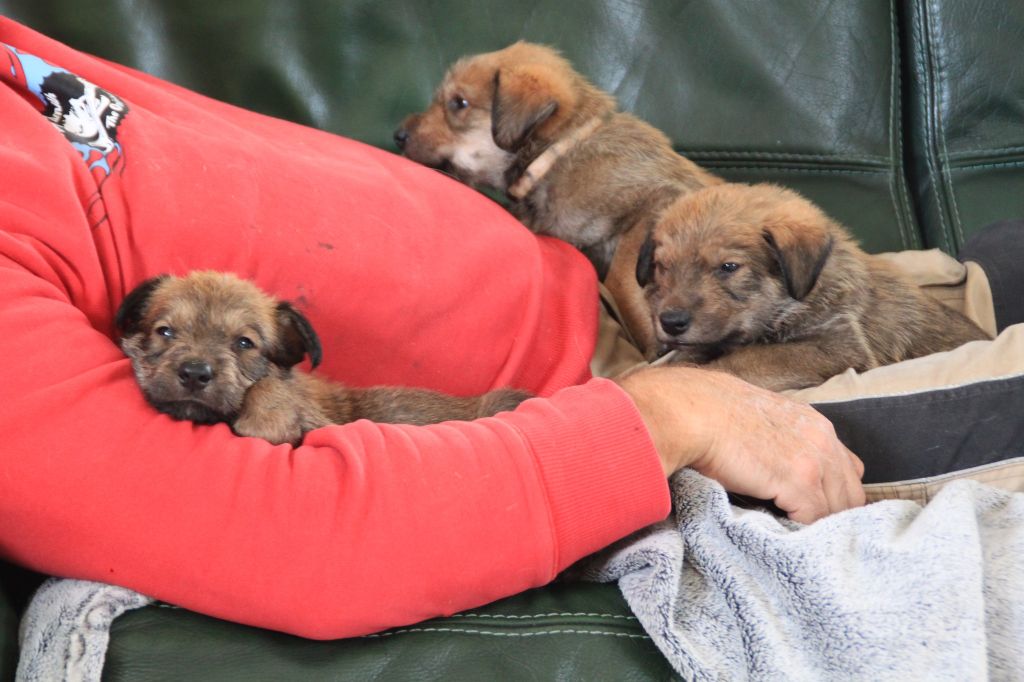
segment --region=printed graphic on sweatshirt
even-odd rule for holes
[[[7,81],[27,95],[25,99],[32,103],[64,136],[82,155],[83,160],[99,184],[110,175],[123,159],[123,151],[117,140],[117,129],[128,112],[128,106],[117,96],[74,74],[1,42],[0,51],[6,58],[6,64],[0,64],[0,78]]]

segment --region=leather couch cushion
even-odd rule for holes
[[[104,674],[108,681],[233,679],[244,680],[325,680],[378,679],[393,682],[432,680],[538,679],[549,680],[675,680],[674,672],[639,625],[614,585],[561,584],[516,596],[476,610],[360,638],[327,642],[309,640],[214,619],[176,608],[153,606],[128,613],[114,621]]]
[[[927,244],[955,254],[971,234],[994,221],[1024,216],[1024,70],[1021,66],[1024,41],[1024,4],[1013,2],[979,3],[968,0],[909,0],[906,4],[905,30],[911,67],[908,86],[915,106],[908,111],[915,136],[911,175],[920,196],[920,213]]]

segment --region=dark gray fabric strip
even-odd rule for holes
[[[1024,455],[1024,375],[905,395],[816,404],[815,408],[831,420],[839,438],[865,462],[864,483],[882,483],[929,477],[993,463]]]
[[[991,224],[972,235],[963,246],[958,256],[961,262],[972,261],[980,265],[989,280],[998,330],[1000,331],[1013,324],[1024,322],[1024,220],[1006,220]]]

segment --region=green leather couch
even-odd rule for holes
[[[448,64],[459,55],[491,50],[520,38],[557,45],[591,79],[617,96],[622,106],[664,130],[687,156],[730,179],[776,181],[800,189],[851,228],[870,252],[938,247],[954,254],[970,233],[997,219],[1024,216],[1024,3],[960,0],[847,0],[843,2],[715,0],[532,0],[520,2],[452,0],[0,0],[0,12],[85,51],[127,64],[232,103],[391,148],[392,131],[404,115],[423,107]],[[114,622],[106,671],[108,679],[303,679],[459,680],[492,679],[638,680],[671,678],[673,673],[635,622],[614,586],[559,584],[466,613],[371,637],[320,643],[216,620],[178,609],[154,606],[130,613]],[[15,663],[17,616],[38,577],[7,565],[0,570],[0,675],[10,677]]]

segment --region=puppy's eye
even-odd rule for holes
[[[255,348],[255,343],[249,337],[241,336],[236,341],[236,347],[241,350],[246,350]]]
[[[736,271],[740,268],[740,264],[733,262],[725,262],[720,267],[720,271],[727,274],[730,274]]]
[[[168,326],[160,326],[154,329],[154,333],[158,335],[170,339],[174,338],[175,334],[173,329]]]
[[[458,93],[449,100],[449,107],[454,111],[459,111],[465,109],[469,106],[468,100]]]

